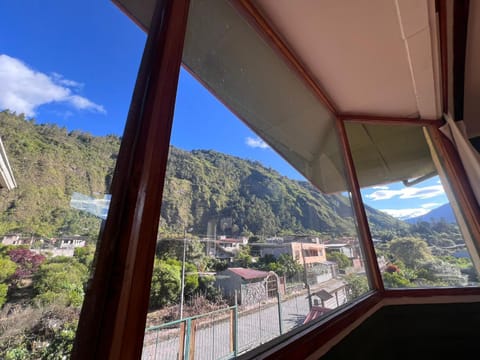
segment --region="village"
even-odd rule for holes
[[[238,305],[249,305],[267,301],[272,298],[276,298],[277,294],[286,295],[293,287],[307,291],[313,305],[328,309],[332,309],[339,306],[347,301],[347,283],[344,279],[345,275],[351,274],[364,275],[364,266],[357,239],[353,237],[341,237],[325,244],[318,236],[304,235],[293,235],[281,237],[270,237],[261,242],[249,242],[249,237],[229,237],[221,235],[214,239],[210,237],[199,240],[205,244],[206,256],[223,261],[227,264],[227,269],[215,273],[215,286],[221,291],[223,296],[232,304],[236,295]],[[17,234],[3,235],[1,244],[7,246],[21,246],[30,250],[35,253],[52,257],[59,256],[72,257],[76,248],[81,248],[87,246],[87,237],[77,235],[46,239],[30,236],[24,236]],[[302,269],[295,278],[287,279],[287,275],[280,275],[273,271],[261,271],[254,268],[233,266],[236,256],[245,247],[249,248],[253,261],[267,257],[275,261],[282,255],[290,256]],[[326,258],[337,259],[339,254],[342,258],[348,259],[349,267]],[[381,271],[385,268],[387,264],[385,259],[381,256],[378,260]]]
[[[360,296],[369,289],[361,251],[356,238],[345,236],[327,240],[315,235],[291,235],[260,238],[252,236],[229,237],[225,235],[201,237],[185,233],[184,238],[172,240],[164,245],[178,247],[183,256],[177,256],[181,283],[172,295],[172,309],[181,309],[173,315],[173,320],[150,320],[145,331],[143,358],[176,358],[180,346],[189,348],[192,353],[205,353],[204,349],[213,349],[215,358],[243,353],[282,334],[319,318],[327,316],[333,310]],[[78,255],[79,250],[92,248],[87,237],[78,235],[43,238],[10,234],[2,237],[2,246],[28,248],[31,252],[50,258],[62,257],[71,258]],[[192,243],[201,244],[202,258],[223,266],[214,270],[202,271],[197,267],[196,277],[209,279],[222,300],[212,313],[207,307],[192,307],[192,293],[187,294],[189,279],[192,275],[192,264],[184,259]],[[189,344],[181,341],[181,326],[189,329]],[[382,256],[378,260],[382,272],[388,264]],[[238,263],[243,253],[249,261]],[[152,297],[155,290],[155,275],[152,284]],[[352,279],[361,280],[360,286]],[[167,239],[158,239],[159,245]],[[226,337],[231,341],[218,341]],[[151,314],[156,314],[154,305]],[[162,277],[161,282],[168,281]]]

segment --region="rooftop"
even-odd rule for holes
[[[263,278],[267,277],[269,274],[269,272],[262,271],[244,268],[238,267],[240,268],[230,268],[226,269],[238,275],[244,279],[246,280],[250,280],[254,279]]]

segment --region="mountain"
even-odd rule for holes
[[[187,223],[192,225],[196,233],[205,234],[208,222],[212,221],[217,224],[217,234],[236,235],[248,233],[270,235],[285,233],[296,233],[311,232],[344,235],[353,235],[356,231],[348,198],[337,194],[329,195],[323,194],[307,182],[293,180],[283,176],[274,170],[265,167],[257,162],[246,160],[209,150],[197,150],[189,152],[172,147],[170,151],[166,187],[162,212],[162,224],[180,224]],[[367,212],[374,223],[384,229],[402,225],[399,221],[374,209],[368,208]]]
[[[448,203],[437,208],[433,209],[427,213],[421,216],[416,217],[405,220],[407,223],[414,224],[423,221],[427,222],[431,222],[433,221],[437,222],[443,219],[446,223],[456,223],[456,219],[450,204]]]
[[[255,161],[251,161],[208,150],[184,151],[171,146],[161,215],[160,230],[163,234],[182,233],[185,224],[192,228],[195,234],[206,234],[208,226],[216,228],[217,234],[234,235],[246,234],[271,235],[286,233],[304,233],[352,235],[356,232],[348,198],[338,194],[324,195],[307,182],[289,179]],[[77,234],[87,235],[95,240],[101,220],[93,216],[70,207],[70,197],[74,191],[91,197],[102,198],[109,188],[120,142],[117,136],[95,136],[79,131],[70,132],[55,125],[37,124],[32,120],[3,111],[0,115],[0,132],[19,187],[9,192],[0,192],[0,209],[4,209],[0,216],[0,235],[13,232],[48,237]],[[371,208],[367,208],[367,214],[372,224],[372,231],[381,231],[396,228],[406,228],[406,224]]]

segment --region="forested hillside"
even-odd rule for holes
[[[340,194],[325,195],[307,182],[293,180],[283,176],[274,170],[266,168],[257,162],[246,160],[212,151],[200,150],[189,152],[171,147],[162,214],[162,223],[164,227],[182,227],[185,222],[193,227],[195,233],[205,234],[208,221],[215,221],[217,225],[217,234],[236,235],[263,235],[267,236],[297,233],[313,233],[335,235],[354,235],[355,231],[352,211],[348,198]],[[367,212],[376,231],[385,231],[389,229],[406,229],[406,224],[368,207]]]
[[[193,228],[193,234],[206,234],[208,221],[217,225],[217,234],[236,235],[263,235],[268,236],[290,233],[305,233],[353,235],[355,230],[348,199],[340,194],[324,195],[306,182],[291,180],[257,162],[249,161],[212,151],[199,150],[190,152],[171,147],[161,218],[161,231],[165,233],[181,232],[185,225]],[[120,142],[119,137],[113,135],[100,137],[77,131],[70,132],[55,125],[40,125],[5,111],[0,113],[0,135],[3,140],[18,186],[14,191],[0,191],[0,235],[13,232],[48,237],[77,234],[88,235],[94,240],[101,220],[70,207],[70,197],[74,191],[90,196],[102,198],[110,184]],[[375,233],[393,229],[405,229],[407,225],[373,209],[367,209]]]

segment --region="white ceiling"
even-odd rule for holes
[[[259,0],[257,2],[264,15],[285,40],[330,96],[341,112],[364,113],[391,116],[420,116],[424,118],[440,118],[438,58],[433,51],[436,47],[436,28],[433,3],[429,1],[381,0],[342,0],[302,1],[300,7],[298,1],[284,0]]]
[[[480,1],[470,1],[469,8],[468,33],[467,40],[467,48],[465,68],[464,101],[464,118],[466,125],[467,132],[470,137],[480,136],[480,68],[479,64],[480,56]]]

